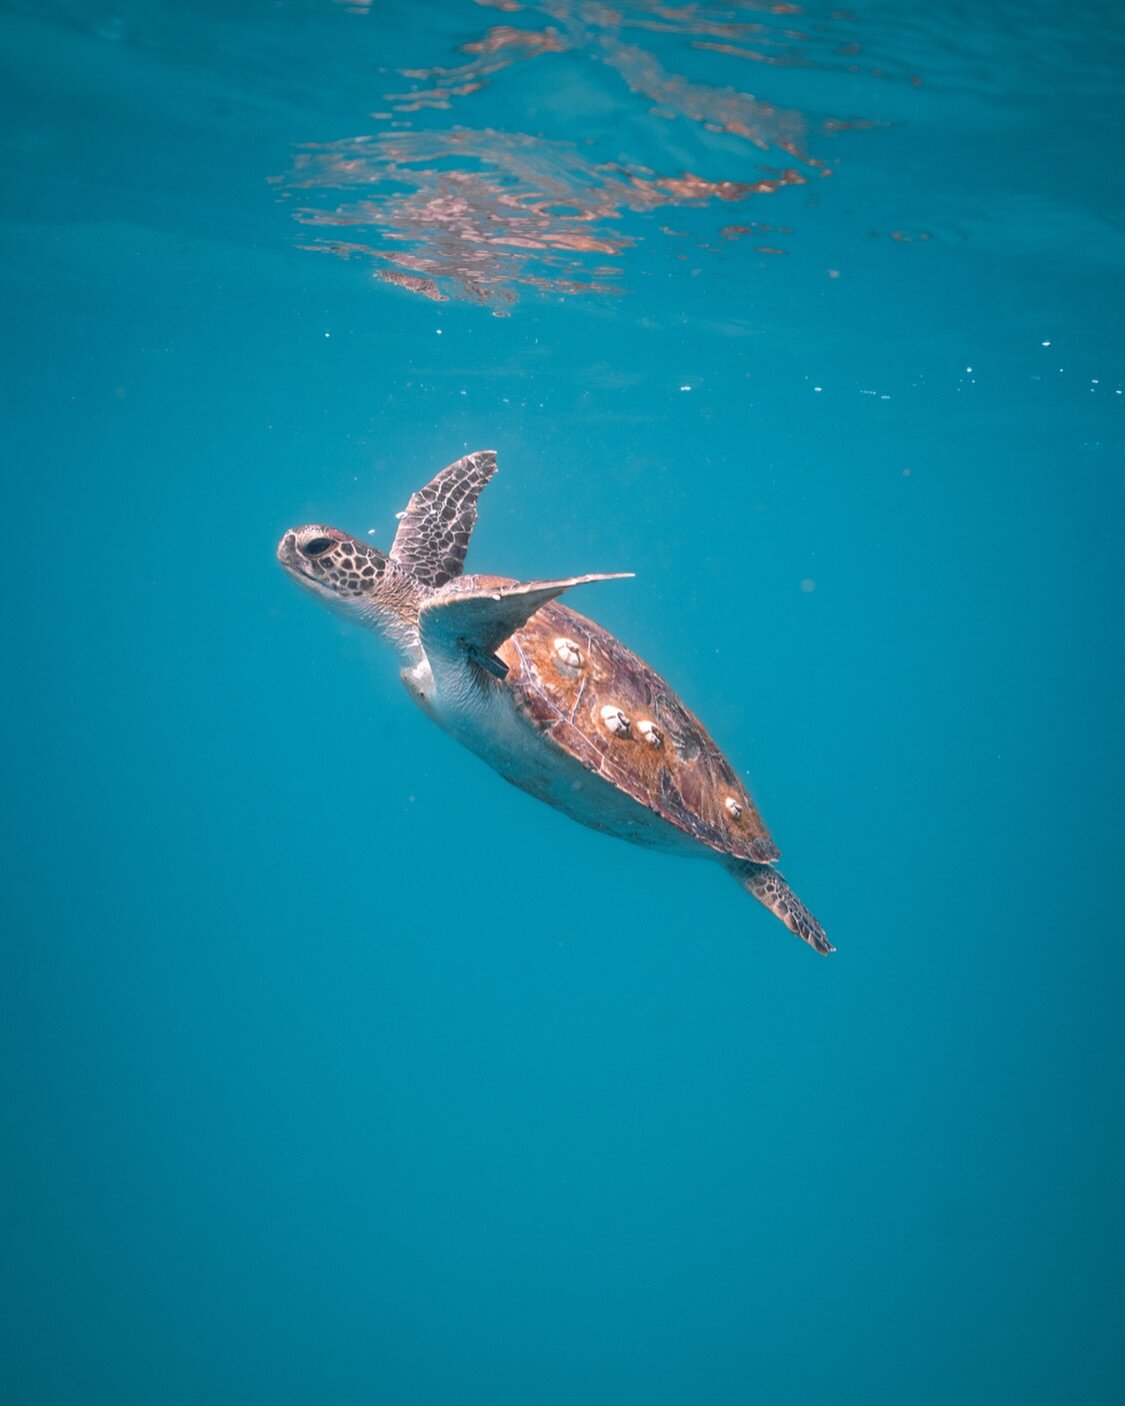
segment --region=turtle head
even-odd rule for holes
[[[416,631],[419,589],[412,577],[374,547],[338,529],[315,523],[287,530],[277,545],[277,558],[286,573],[336,612],[379,630],[398,643]]]
[[[387,558],[374,548],[335,528],[312,524],[288,530],[278,543],[277,556],[283,568],[302,585],[330,603],[357,601],[370,596],[387,569]]]

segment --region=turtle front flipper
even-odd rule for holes
[[[463,665],[466,657],[501,678],[506,671],[505,666],[494,659],[495,651],[544,605],[574,586],[629,577],[632,573],[586,575],[548,581],[519,582],[493,588],[471,589],[474,578],[466,578],[447,591],[437,593],[423,602],[419,614],[419,631],[422,648],[431,660],[442,659]]]
[[[471,534],[477,520],[477,499],[497,469],[495,451],[485,450],[467,455],[444,469],[427,484],[413,494],[401,518],[390,554],[391,559],[424,585],[437,589],[462,572]]]
[[[769,865],[733,859],[727,862],[728,869],[745,890],[765,906],[795,934],[821,954],[826,955],[836,950],[829,942],[822,926],[791,889],[783,876]]]

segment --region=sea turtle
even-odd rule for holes
[[[572,587],[629,576],[631,572],[522,582],[495,576],[461,574],[477,512],[477,498],[497,469],[494,451],[478,451],[455,461],[410,498],[388,555],[336,528],[313,524],[285,531],[276,552],[285,571],[324,602],[387,637],[405,659],[400,678],[422,711],[511,782],[593,828],[654,848],[715,859],[793,932],[822,954],[833,951],[821,926],[776,871],[777,850],[746,788],[702,725],[657,674],[602,627],[554,601]]]

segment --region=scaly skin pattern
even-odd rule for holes
[[[481,492],[496,471],[496,454],[492,451],[479,451],[454,462],[414,494],[402,516],[390,554],[391,560],[408,571],[423,585],[438,588],[459,574],[462,570],[471,534],[477,520],[477,501]]]
[[[829,942],[822,926],[791,889],[782,874],[769,866],[734,860],[726,866],[748,892],[778,917],[790,931],[813,947],[819,954],[826,955],[836,950]]]

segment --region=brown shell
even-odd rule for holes
[[[553,601],[542,608],[496,651],[510,671],[502,686],[514,689],[518,704],[551,742],[676,827],[719,852],[764,863],[775,861],[779,854],[748,791],[699,720],[687,710],[664,680],[598,624]],[[607,704],[618,708],[632,721],[628,734],[616,736],[605,724],[600,710]],[[561,637],[578,644],[582,658],[578,669],[567,667],[556,652],[555,641]],[[649,719],[663,736],[660,745],[649,744],[636,725]],[[510,583],[479,575],[472,580],[478,588]]]

